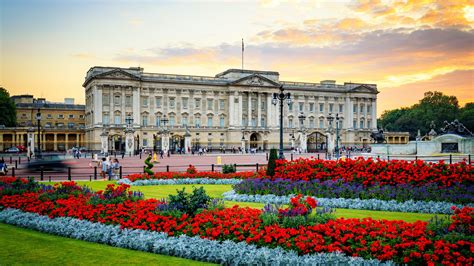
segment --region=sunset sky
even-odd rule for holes
[[[212,76],[229,68],[241,68],[241,37],[245,40],[245,69],[279,71],[281,80],[317,82],[328,79],[344,82],[359,82],[376,83],[379,89],[378,114],[384,110],[412,105],[422,98],[425,91],[434,90],[457,96],[461,104],[474,101],[474,0],[412,0],[396,1],[386,0],[350,1],[337,0],[297,1],[92,1],[67,0],[44,1],[0,0],[0,85],[8,89],[12,95],[28,94],[54,101],[63,101],[65,97],[74,97],[78,103],[84,103],[84,90],[82,86],[86,72],[91,66],[143,67],[146,72],[204,75]]]

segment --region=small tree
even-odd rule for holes
[[[277,154],[277,150],[275,148],[271,148],[269,158],[268,165],[266,173],[268,177],[269,176],[273,177],[275,173],[276,161],[278,158]]]

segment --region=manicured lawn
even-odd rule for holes
[[[47,234],[6,224],[0,223],[0,265],[22,265],[26,264],[37,265],[117,265],[129,264],[152,265],[213,265],[213,264],[173,257],[131,250],[66,238]]]
[[[212,197],[218,198],[222,197],[222,193],[226,192],[232,189],[232,185],[160,185],[158,186],[140,186],[132,187],[133,190],[138,190],[144,193],[146,198],[153,198],[160,199],[168,197],[171,194],[175,194],[177,189],[185,188],[187,192],[192,192],[193,187],[199,187],[203,186],[207,193]],[[353,218],[359,218],[370,217],[374,219],[401,220],[409,222],[413,222],[418,220],[427,221],[432,218],[435,214],[410,213],[378,211],[347,209],[336,209],[335,215],[338,217]],[[77,183],[86,185],[95,190],[100,190],[105,188],[106,184],[115,183],[112,181],[95,181],[91,182],[87,181],[82,181]],[[226,207],[231,207],[235,205],[238,205],[242,207],[248,207],[262,209],[264,205],[263,203],[243,202],[229,202],[225,202]]]

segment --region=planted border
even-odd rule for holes
[[[128,179],[129,178],[125,178],[118,181],[119,184],[127,184],[133,186],[138,186],[161,185],[170,185],[193,184],[202,184],[225,185],[234,185],[239,183],[243,180],[239,179],[222,179],[200,178],[194,178],[172,179],[155,179],[141,180],[137,180],[133,182]]]
[[[108,225],[67,217],[51,218],[33,213],[29,213],[14,209],[0,210],[0,221],[9,224],[42,232],[80,240],[124,248],[196,260],[229,265],[320,265],[324,264],[339,265],[396,265],[391,261],[382,262],[375,259],[368,260],[358,257],[350,257],[338,252],[332,253],[320,253],[300,256],[295,251],[286,251],[279,247],[275,248],[258,247],[241,242],[225,241],[218,241],[182,235],[178,237],[171,237],[164,233],[153,232],[136,229],[122,229],[117,225]]]

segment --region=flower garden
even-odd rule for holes
[[[109,184],[102,190],[96,191],[73,182],[64,182],[52,185],[38,183],[31,180],[6,177],[0,178],[0,221],[45,232],[114,246],[223,264],[349,264],[472,265],[474,261],[474,202],[473,198],[474,167],[465,163],[452,164],[397,161],[349,160],[332,161],[300,159],[293,161],[277,161],[274,176],[266,176],[265,171],[233,173],[197,172],[191,166],[186,173],[152,173],[131,175],[117,184]],[[165,199],[147,198],[140,192],[132,192],[132,186],[140,191],[139,185],[155,186],[158,191],[163,184],[173,185],[196,184],[232,185],[233,190],[223,194],[222,198],[212,198],[198,185],[191,191],[179,190]],[[430,221],[407,222],[402,220],[337,217],[337,208],[428,213],[435,214]],[[260,209],[235,206],[226,208],[223,200],[260,202],[266,205]]]

